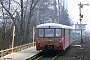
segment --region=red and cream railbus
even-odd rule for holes
[[[36,50],[64,50],[71,44],[73,39],[72,38],[72,32],[73,28],[69,26],[64,25],[56,23],[44,23],[46,24],[41,24],[36,27]]]

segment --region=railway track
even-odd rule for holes
[[[50,52],[45,54],[40,60],[55,60],[58,56],[64,52],[65,51],[50,51]]]
[[[63,53],[63,51],[43,51],[39,53],[25,60],[55,60],[59,55]],[[52,54],[52,52],[53,52],[53,53]]]

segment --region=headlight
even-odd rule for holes
[[[40,43],[39,39],[38,42],[39,43]]]
[[[61,39],[59,42],[62,43]]]

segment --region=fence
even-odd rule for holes
[[[14,47],[12,50],[12,48],[4,50],[1,50],[0,53],[0,58],[8,54],[12,53],[12,51],[15,52],[17,52],[31,47],[34,45],[35,47],[35,41],[34,44],[32,43],[27,44]]]

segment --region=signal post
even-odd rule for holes
[[[78,3],[79,9],[79,14],[80,18],[79,18],[81,26],[81,44],[83,42],[82,35],[82,24],[81,23],[83,16],[81,13],[81,8],[83,8],[83,5],[85,5],[89,6],[88,2],[87,4],[82,4],[81,5],[81,1],[79,5]]]

